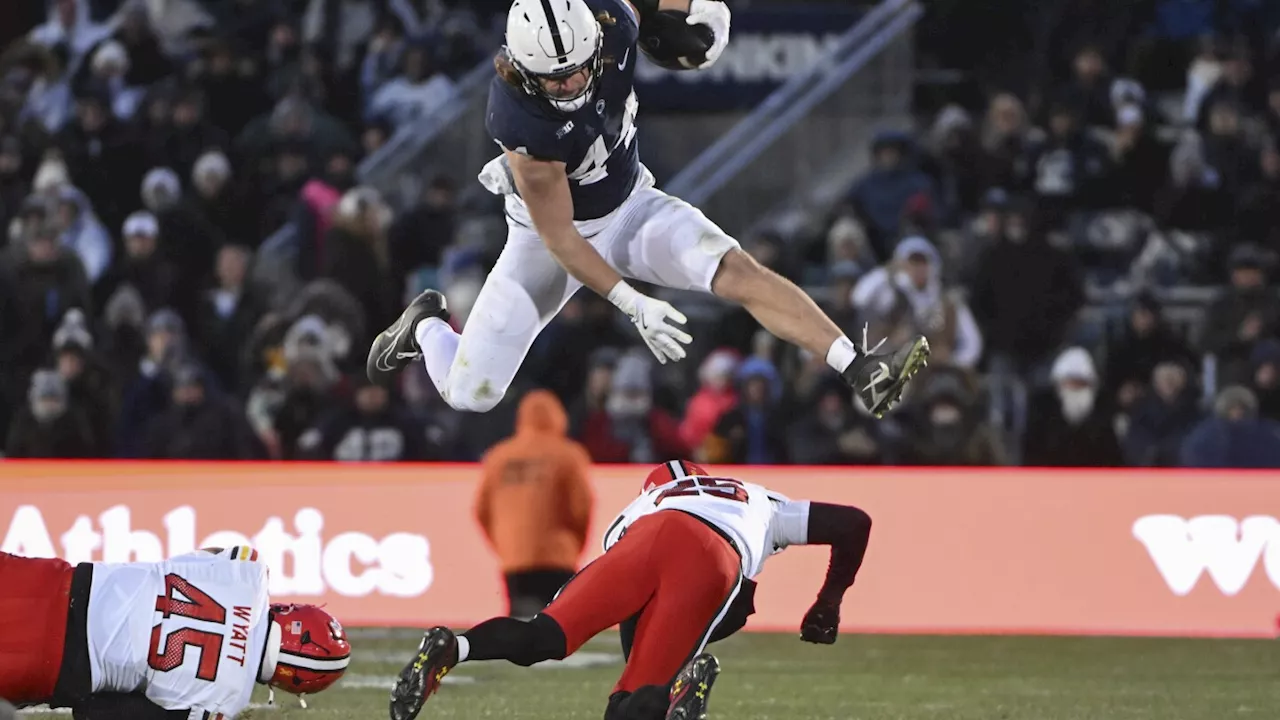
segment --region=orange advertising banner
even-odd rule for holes
[[[842,629],[849,632],[1090,634],[1275,637],[1280,597],[1280,474],[1219,471],[1091,471],[826,468],[733,468],[728,474],[765,485],[790,497],[856,505],[870,512],[875,524],[865,564],[844,605]],[[501,574],[471,511],[478,469],[468,465],[353,465],[339,464],[54,462],[0,461],[0,550],[16,554],[100,561],[157,560],[204,547],[251,543],[270,566],[273,598],[323,604],[348,625],[420,626],[439,623],[462,627],[506,611]],[[749,629],[793,632],[815,595],[825,572],[828,553],[822,548],[792,548],[767,561]],[[595,506],[591,541],[583,562],[599,553],[599,536],[617,511],[636,496],[648,468],[604,465],[594,469]]]

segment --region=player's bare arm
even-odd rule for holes
[[[537,231],[548,249],[571,275],[602,296],[607,296],[622,279],[621,275],[610,266],[590,243],[582,237],[573,224],[573,206],[565,163],[537,159],[508,149],[505,153],[516,185],[527,206]]]

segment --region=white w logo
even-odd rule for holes
[[[1188,520],[1176,515],[1150,515],[1134,521],[1133,534],[1146,548],[1158,570],[1172,591],[1179,596],[1186,595],[1193,589],[1202,573],[1207,570],[1210,577],[1223,594],[1233,597],[1244,587],[1265,548],[1264,567],[1273,584],[1280,588],[1280,521],[1268,516],[1249,516],[1238,523],[1234,517],[1222,515],[1197,516]]]

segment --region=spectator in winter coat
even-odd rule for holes
[[[803,465],[867,465],[896,464],[900,457],[902,430],[892,417],[879,421],[872,419],[859,403],[850,403],[849,388],[840,381],[827,376],[812,393],[812,401],[805,404],[815,409],[801,414],[790,428],[788,446],[791,462]]]
[[[1171,148],[1161,141],[1150,126],[1141,107],[1135,104],[1123,105],[1116,113],[1115,130],[1111,145],[1111,156],[1114,168],[1111,180],[1117,201],[1148,213],[1153,212],[1157,196],[1166,183]]]
[[[152,421],[143,446],[143,456],[153,459],[213,460],[242,460],[256,458],[259,454],[251,430],[241,410],[232,400],[207,387],[202,369],[193,365],[184,365],[174,373],[172,385],[172,406]]]
[[[1274,421],[1280,421],[1280,340],[1268,339],[1257,344],[1251,357],[1253,365],[1252,389],[1259,402],[1259,416]]]
[[[1054,363],[1050,374],[1053,390],[1032,398],[1023,450],[1023,465],[1035,467],[1118,467],[1122,465],[1122,457],[1111,419],[1099,397],[1100,381],[1092,358],[1084,348],[1072,347],[1062,352]]]
[[[48,20],[31,31],[29,38],[32,42],[48,47],[65,46],[68,52],[68,75],[74,75],[93,48],[111,35],[112,29],[109,25],[95,23],[92,19],[88,0],[55,0],[48,3]]]
[[[853,290],[853,304],[870,324],[870,336],[887,338],[887,344],[893,346],[908,336],[922,334],[929,339],[933,359],[940,363],[966,368],[974,367],[983,354],[983,336],[968,306],[959,294],[943,286],[941,257],[935,247],[923,237],[910,237],[901,241],[894,250],[892,262],[869,273],[860,280]]]
[[[247,402],[247,413],[254,431],[273,459],[292,459],[301,435],[313,426],[317,418],[327,415],[341,400],[343,393],[343,378],[336,364],[337,353],[334,334],[322,319],[315,315],[307,315],[294,322],[285,333],[278,352],[283,363],[271,366],[250,393]]]
[[[923,194],[931,206],[937,206],[937,193],[931,178],[918,168],[915,145],[906,134],[886,132],[876,136],[872,142],[873,168],[855,183],[848,197],[848,201],[855,215],[866,226],[871,243],[878,257],[884,259],[889,257],[900,230],[899,225],[906,205],[913,196]]]
[[[65,316],[59,329],[55,332],[53,344],[55,368],[67,385],[71,405],[84,412],[90,424],[95,443],[94,457],[109,457],[118,403],[116,390],[110,371],[93,351],[94,342],[84,314],[78,310],[72,310]]]
[[[168,308],[163,308],[152,313],[146,322],[145,335],[146,352],[126,377],[115,443],[116,454],[120,457],[143,457],[147,428],[170,407],[172,391],[172,371],[186,358],[188,345],[185,325],[176,312]]]
[[[211,370],[225,389],[241,388],[241,362],[247,342],[263,310],[258,297],[246,280],[252,256],[246,246],[226,245],[219,250],[216,262],[214,284],[201,295],[197,308],[193,334],[202,356],[207,359]]]
[[[1222,296],[1209,309],[1206,320],[1206,333],[1202,340],[1204,352],[1217,356],[1218,374],[1222,385],[1248,382],[1250,356],[1255,343],[1273,334],[1280,322],[1280,308],[1273,293],[1268,286],[1267,258],[1256,246],[1242,245],[1233,250],[1229,259],[1230,285]]]
[[[68,249],[58,244],[59,229],[47,222],[33,229],[20,241],[13,270],[19,306],[25,308],[25,320],[34,334],[34,341],[27,350],[40,356],[23,357],[20,366],[29,369],[40,363],[50,344],[53,333],[64,314],[72,308],[92,309],[89,283],[79,259]]]
[[[40,370],[33,374],[28,399],[28,405],[12,423],[5,449],[7,456],[15,458],[81,458],[94,456],[99,441],[94,436],[90,422],[84,412],[70,404],[66,384],[56,371]]]
[[[521,399],[514,436],[497,444],[482,458],[482,478],[475,505],[476,517],[501,562],[508,592],[510,616],[528,619],[542,610],[576,571],[586,542],[593,501],[588,478],[590,459],[581,445],[565,436],[568,418],[558,399],[548,391],[534,390]]]
[[[367,188],[357,188],[344,195],[336,210],[334,225],[328,232],[325,239],[321,274],[334,280],[361,302],[365,312],[365,328],[383,328],[394,318],[398,308],[395,285],[386,279],[390,271],[390,254],[386,234],[390,211],[377,192]]]
[[[345,462],[377,462],[420,461],[429,460],[423,429],[394,400],[387,389],[371,383],[364,374],[359,374],[353,382],[355,389],[351,400],[321,419],[319,423],[299,436],[294,457],[309,459]]]
[[[944,466],[995,466],[1008,464],[1007,455],[993,428],[982,419],[968,375],[953,369],[939,369],[928,376],[921,393],[914,430],[908,435],[911,445],[907,453],[907,463],[915,465]]]
[[[137,206],[135,189],[141,178],[145,154],[139,151],[139,142],[132,128],[111,114],[109,90],[91,85],[77,94],[74,119],[63,128],[57,140],[69,176],[67,183],[79,189],[92,200],[92,209],[103,225],[114,228]]]
[[[974,314],[981,325],[984,344],[991,356],[1005,358],[1017,371],[1026,372],[1046,359],[1061,341],[1074,314],[1083,303],[1083,281],[1077,261],[1070,254],[1050,245],[1041,229],[1035,227],[1025,204],[1016,202],[1008,206],[996,241],[982,254],[972,286],[971,303]]]
[[[1114,403],[1122,411],[1131,408],[1145,393],[1155,367],[1162,362],[1175,362],[1189,369],[1197,366],[1199,360],[1187,345],[1162,318],[1160,302],[1152,295],[1144,291],[1136,297],[1130,310],[1125,331],[1109,348],[1106,367],[1103,375],[1105,379],[1104,401]]]
[[[1029,145],[1024,160],[1024,186],[1035,194],[1048,227],[1057,228],[1064,224],[1068,214],[1074,210],[1099,207],[1105,200],[1110,163],[1109,150],[1084,130],[1080,122],[1080,109],[1070,104],[1059,102],[1051,108],[1047,135],[1043,141]]]
[[[705,358],[699,369],[700,388],[689,401],[680,429],[680,435],[683,442],[695,451],[697,458],[703,451],[702,445],[723,415],[736,405],[737,399],[732,380],[740,359],[736,351],[721,348],[714,351]]]
[[[179,307],[181,298],[180,287],[183,283],[177,267],[160,250],[159,224],[155,216],[146,211],[137,211],[128,216],[123,225],[122,231],[124,250],[98,284],[96,290],[99,306],[105,306],[107,299],[123,286],[129,285],[136,289],[147,308]]]
[[[1180,450],[1186,436],[1199,422],[1201,415],[1198,405],[1199,398],[1196,386],[1190,380],[1188,369],[1176,360],[1161,362],[1153,371],[1150,390],[1136,404],[1131,412],[1123,447],[1127,465],[1142,467],[1177,467]]]
[[[228,241],[253,247],[262,239],[257,235],[256,216],[258,211],[245,189],[232,181],[232,169],[229,159],[222,152],[214,150],[202,154],[196,161],[192,169],[191,184],[195,192],[192,199],[196,210]]]
[[[740,364],[735,372],[738,391],[738,404],[721,416],[708,442],[707,461],[715,463],[765,465],[786,464],[787,452],[785,418],[779,407],[782,395],[782,381],[777,369],[771,362],[760,357],[749,357]]]
[[[990,185],[994,187],[1013,188],[1017,186],[1021,173],[1020,167],[1027,147],[1035,138],[1022,101],[1012,94],[1004,93],[995,96],[990,100],[981,131],[981,141],[986,163],[990,169],[988,173]]]
[[[130,122],[141,108],[147,89],[143,86],[130,84],[127,78],[130,68],[130,57],[124,45],[114,40],[108,40],[97,47],[92,56],[91,62],[92,82],[106,90],[111,115],[117,120],[123,122]]]
[[[1106,60],[1100,48],[1092,45],[1086,45],[1078,50],[1073,60],[1071,81],[1058,91],[1058,96],[1081,110],[1081,119],[1084,125],[1105,127],[1111,125],[1112,111],[1109,95],[1110,80]]]
[[[1181,448],[1180,466],[1194,468],[1280,468],[1280,423],[1257,417],[1257,398],[1247,388],[1231,385],[1220,392],[1214,405],[1214,415],[1198,425],[1186,439]]]
[[[174,171],[166,167],[156,167],[147,172],[142,181],[141,196],[143,207],[154,215],[159,222],[160,237],[166,241],[161,247],[161,253],[178,267],[183,278],[192,282],[184,288],[183,310],[190,309],[200,286],[212,270],[215,253],[225,241],[219,231],[199,212],[191,201],[183,196],[180,178]]]
[[[584,411],[579,423],[578,437],[596,463],[656,463],[662,458],[687,456],[688,450],[681,437],[679,421],[664,409],[654,405],[652,383],[652,361],[645,353],[632,351],[618,358],[614,367],[594,367],[589,383],[604,375],[609,379],[597,406],[595,400],[596,388],[587,387]]]

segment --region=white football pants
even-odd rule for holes
[[[478,296],[460,338],[441,322],[420,326],[419,339],[427,369],[443,399],[456,410],[487,412],[501,401],[538,334],[582,285],[562,268],[537,235],[520,198],[508,194],[507,199],[508,241]],[[625,277],[675,289],[708,291],[723,255],[740,245],[692,205],[645,184],[612,213],[600,219],[575,223],[579,230],[613,268]]]

